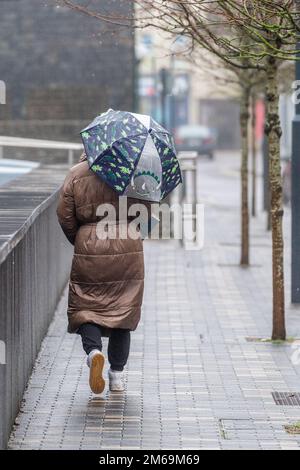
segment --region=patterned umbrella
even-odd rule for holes
[[[180,168],[171,134],[149,116],[110,109],[96,118],[93,122],[81,132],[82,139],[90,168],[103,180],[118,193],[130,197],[152,201],[159,201],[165,197],[182,181]]]

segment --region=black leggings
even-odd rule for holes
[[[112,370],[118,371],[122,371],[127,362],[130,348],[130,330],[126,329],[111,329],[108,345],[108,359]],[[77,333],[81,335],[84,352],[85,351],[87,355],[94,349],[102,350],[101,327],[95,324],[90,323],[86,323],[81,325]]]

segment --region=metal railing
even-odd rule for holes
[[[79,143],[75,143],[59,141],[46,140],[34,139],[18,137],[0,136],[0,159],[3,158],[3,151],[4,147],[10,147],[33,148],[41,149],[58,150],[66,150],[68,157],[68,164],[73,166],[74,160],[74,152],[83,150],[83,146]]]
[[[0,220],[0,449],[6,448],[11,429],[19,409],[25,388],[42,341],[52,319],[62,292],[69,277],[72,254],[72,247],[67,241],[57,221],[56,210],[59,190],[64,178],[64,172],[57,166],[47,166],[34,169],[30,174],[19,178],[17,184],[10,182],[0,188],[1,209]]]
[[[178,157],[183,179],[183,184],[178,186],[171,194],[171,204],[175,204],[188,205],[189,209],[188,211],[184,213],[183,226],[183,234],[182,243],[185,248],[191,248],[193,244],[196,248],[196,242],[191,242],[185,235],[196,228],[196,204],[200,202],[200,189],[199,178],[200,172],[199,167],[200,159],[198,153],[194,151],[183,151],[178,153]]]

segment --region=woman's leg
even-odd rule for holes
[[[81,325],[77,333],[80,334],[82,339],[83,348],[87,355],[87,364],[90,369],[89,381],[91,389],[94,393],[99,394],[104,390],[105,386],[105,381],[103,377],[104,357],[101,352],[102,348],[101,331],[100,327],[91,323],[88,323]]]
[[[130,348],[130,330],[126,329],[112,329],[111,332],[108,345],[108,359],[111,366],[111,370],[116,371],[123,371],[124,367],[126,364],[128,359]]]
[[[101,329],[98,325],[90,323],[86,323],[82,325],[81,325],[77,333],[81,335],[83,348],[87,355],[93,350],[97,350],[102,351]]]

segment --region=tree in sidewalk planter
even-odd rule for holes
[[[265,81],[265,75],[264,71],[258,71],[251,68],[245,69],[234,68],[230,66],[238,81],[240,92],[240,118],[241,140],[242,157],[241,162],[241,259],[240,264],[247,267],[250,263],[250,226],[249,221],[250,217],[249,202],[249,152],[251,146],[252,160],[252,216],[256,197],[256,158],[255,125],[255,110],[253,106],[253,99],[255,101],[255,97],[261,86]],[[249,129],[251,123],[251,132],[249,136]]]
[[[254,68],[248,68],[249,59],[243,59],[243,67],[237,67],[228,60],[226,56],[226,50],[222,51],[220,47],[220,54],[215,55],[215,44],[213,39],[208,41],[204,48],[214,54],[218,60],[217,66],[221,67],[235,77],[234,80],[239,85],[240,105],[240,124],[242,149],[241,154],[241,245],[240,264],[245,267],[250,265],[250,249],[249,196],[248,197],[249,189],[248,167],[249,155],[249,133],[248,122],[250,117],[249,110],[251,92],[257,80],[261,80],[260,74]],[[81,5],[81,2],[70,0],[63,0],[63,2],[73,9],[99,19],[104,20],[104,15],[98,11],[94,11]],[[137,0],[136,4],[141,7],[141,11],[144,11],[143,7],[146,6],[146,13],[150,5],[154,4],[154,12],[158,13],[158,2],[153,2],[141,0]],[[144,22],[150,20],[151,16],[138,13],[135,23],[138,27],[145,27]],[[179,55],[184,55],[186,59],[194,61],[194,54],[190,56],[191,51],[196,52],[200,50],[199,45],[186,48],[189,54],[184,54],[184,48]],[[114,21],[120,26],[120,17],[116,18],[112,13],[110,16],[105,17],[108,22]],[[163,21],[159,23],[159,28],[170,32]],[[128,25],[131,21],[130,18],[123,18],[124,25]],[[241,42],[247,42],[248,37],[241,35]]]
[[[258,160],[258,150],[256,132],[256,106],[259,100],[263,100],[265,103],[266,75],[259,72],[258,86],[252,86],[250,100],[250,145],[249,154],[251,154],[252,165],[251,178],[251,213],[252,217],[256,217],[257,213],[258,199],[257,200],[258,178],[257,166]],[[293,77],[295,76],[294,63],[292,67],[284,67],[282,65],[279,71],[278,81],[280,93],[289,93],[292,88]],[[267,224],[267,230],[271,231],[271,213],[268,209]]]
[[[263,70],[266,74],[266,102],[267,106],[265,131],[268,137],[269,157],[269,171],[271,202],[273,282],[273,331],[272,336],[274,340],[286,338],[285,321],[284,256],[282,187],[280,153],[280,145],[281,131],[279,115],[279,94],[277,78],[278,68],[283,61],[296,61],[300,52],[295,46],[300,40],[299,17],[294,0],[212,0],[183,1],[177,0],[136,0],[136,4],[140,6],[139,17],[134,21],[137,27],[154,27],[176,36],[184,36],[190,39],[192,47],[203,47],[233,66],[242,69],[250,69]],[[128,24],[128,17],[122,20],[111,15],[97,14],[87,8],[81,7],[81,12],[109,22]],[[74,9],[75,0],[60,0]]]
[[[280,64],[284,61],[295,61],[299,52],[296,45],[300,40],[299,14],[296,8],[296,2],[291,0],[272,1],[268,0],[218,0],[212,1],[202,0],[188,2],[176,0],[141,0],[144,6],[144,24],[160,27],[173,34],[187,36],[192,43],[209,49],[213,53],[237,68],[263,70],[266,75],[266,118],[265,131],[268,138],[269,156],[269,172],[271,204],[272,253],[273,288],[273,326],[272,339],[286,340],[285,315],[284,256],[282,182],[281,171],[280,148],[281,129],[279,115],[279,95],[277,75]],[[248,40],[244,41],[245,36]]]
[[[249,130],[251,117],[251,124],[253,124],[253,119],[250,110],[252,101],[251,98],[262,91],[265,80],[265,73],[251,68],[247,69],[234,67],[230,64],[218,57],[213,56],[209,53],[206,55],[202,48],[197,48],[190,57],[194,67],[200,70],[204,71],[204,77],[211,76],[214,80],[216,87],[219,83],[222,95],[233,96],[238,98],[240,105],[240,121],[241,143],[241,248],[241,253],[240,262],[241,266],[249,266],[250,262],[250,230],[249,191],[249,170],[248,166],[249,160],[250,141]]]
[[[240,264],[243,266],[248,266],[250,261],[249,257],[250,245],[249,208],[248,193],[249,195],[249,158],[248,154],[249,150],[249,120],[250,116],[249,111],[252,83],[252,75],[249,69],[246,70],[240,70],[236,73],[239,79],[241,92],[240,109],[241,148],[242,149],[241,170],[241,257]]]
[[[291,95],[292,86],[295,76],[295,61],[284,61],[281,66],[278,70],[277,78],[279,89],[280,94],[286,94]],[[267,212],[267,219],[266,230],[271,232],[271,213],[270,192],[268,188],[264,188],[264,207]],[[267,139],[265,139],[264,146],[268,147]],[[268,149],[263,150],[268,156]],[[268,175],[269,171],[267,171],[266,178],[269,181]],[[265,93],[264,95],[264,102],[266,105]]]

